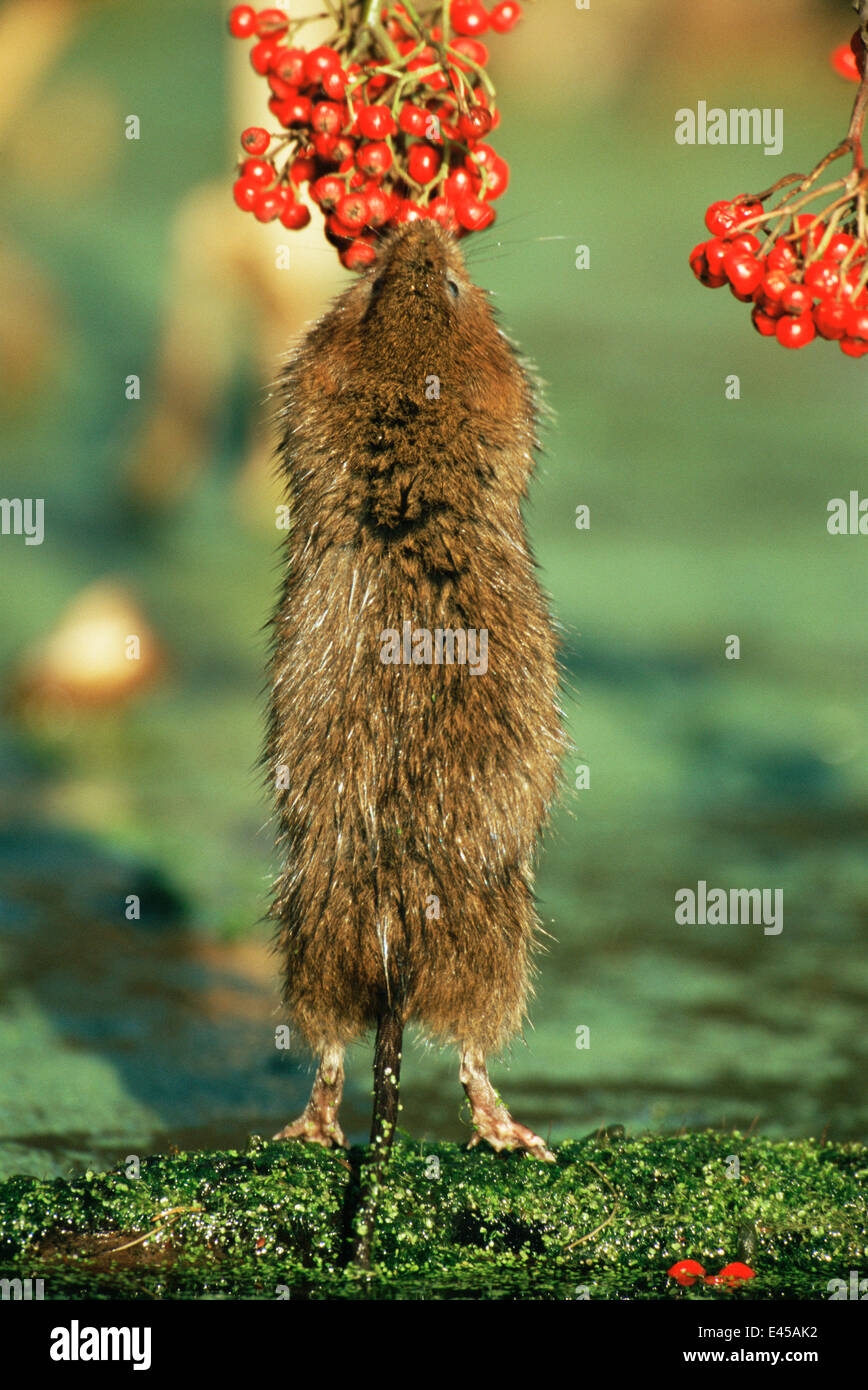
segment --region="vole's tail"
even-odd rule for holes
[[[403,1015],[396,1001],[385,1000],[378,1020],[374,1059],[374,1101],[369,1153],[362,1172],[362,1195],[355,1226],[354,1262],[362,1269],[370,1268],[371,1251],[380,1193],[391,1150],[398,1119],[400,1071],[402,1049]]]

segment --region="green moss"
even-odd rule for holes
[[[245,1150],[144,1159],[137,1180],[118,1170],[68,1181],[15,1177],[0,1186],[0,1277],[44,1278],[46,1297],[217,1297],[290,1298],[826,1298],[828,1280],[865,1265],[868,1231],[864,1197],[868,1152],[863,1146],[771,1141],[707,1132],[678,1137],[592,1138],[560,1145],[554,1166],[445,1144],[419,1147],[399,1135],[379,1209],[374,1270],[367,1276],[346,1266],[347,1237],[357,1191],[358,1151],[346,1158],[311,1147],[266,1143],[254,1137]],[[749,1261],[758,1277],[735,1292],[702,1285],[684,1291],[665,1276],[668,1266],[682,1258],[698,1259],[710,1274],[735,1258]],[[733,1154],[739,1156],[740,1175],[731,1177]]]

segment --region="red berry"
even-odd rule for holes
[[[780,270],[790,273],[799,262],[791,243],[782,238],[778,238],[766,257],[769,269]]]
[[[488,49],[484,44],[472,38],[466,37],[461,37],[452,41],[449,47],[452,52],[468,58],[479,67],[486,67],[488,62]],[[467,72],[467,65],[453,59],[455,67]]]
[[[767,314],[761,307],[755,306],[752,312],[751,316],[754,327],[761,335],[769,337],[776,335],[776,319]]]
[[[449,13],[451,26],[455,32],[461,35],[472,36],[484,33],[489,28],[489,16],[483,5],[476,0],[452,0]]]
[[[267,76],[268,84],[273,96],[279,100],[286,100],[298,94],[298,88],[277,75],[271,69]]]
[[[286,128],[295,125],[308,125],[310,121],[311,109],[311,104],[308,97],[299,94],[275,105],[275,112],[276,116]]]
[[[314,130],[328,134],[338,134],[343,124],[344,118],[341,106],[337,103],[330,101],[320,101],[313,105],[311,113],[311,125]]]
[[[447,230],[454,233],[460,229],[454,206],[445,196],[433,198],[429,204],[429,212],[436,221]]]
[[[687,1286],[692,1286],[696,1281],[696,1277],[703,1278],[705,1274],[705,1270],[699,1263],[693,1260],[683,1260],[675,1263],[668,1271],[668,1276]]]
[[[717,288],[721,287],[727,283],[726,276],[716,276],[710,273],[706,252],[706,243],[701,243],[692,250],[689,258],[689,262],[695,276],[705,287]]]
[[[845,312],[846,337],[868,343],[868,310],[848,305]]]
[[[707,228],[714,236],[725,237],[732,231],[736,224],[736,216],[731,202],[727,200],[714,202],[708,208],[705,215],[705,224]]]
[[[460,225],[468,231],[477,231],[483,229],[495,220],[495,211],[489,204],[470,195],[466,195],[455,204],[456,215]]]
[[[851,81],[858,82],[860,76],[855,53],[851,41],[838,46],[830,53],[830,62],[839,75]]]
[[[331,99],[341,101],[345,95],[348,78],[343,69],[339,67],[326,69],[321,78],[321,84],[327,96]]]
[[[328,239],[334,244],[344,241],[349,241],[353,240],[358,229],[347,226],[337,217],[336,213],[330,213],[326,220],[326,230]]]
[[[796,317],[786,314],[776,321],[776,334],[778,342],[786,348],[795,349],[803,347],[810,343],[816,335],[816,331],[813,319],[809,312]]]
[[[405,133],[419,137],[424,136],[431,114],[425,109],[406,101],[401,109],[399,117],[399,126]]]
[[[262,127],[251,127],[244,130],[240,138],[242,147],[250,155],[262,155],[268,148],[271,141],[270,134]]]
[[[492,115],[484,106],[473,106],[459,117],[458,127],[462,135],[469,140],[475,140],[482,139],[490,130],[492,126]]]
[[[327,72],[339,70],[341,66],[340,56],[333,48],[326,46],[319,46],[305,55],[304,62],[305,75],[311,84],[320,83]]]
[[[759,238],[750,233],[745,233],[728,240],[728,245],[732,248],[743,251],[752,255],[758,253],[761,245]]]
[[[348,159],[354,159],[356,148],[356,142],[352,137],[345,135],[341,135],[336,138],[334,144],[331,157],[336,161],[340,163]]]
[[[788,275],[783,270],[771,270],[766,273],[761,282],[761,290],[764,301],[779,304],[782,297],[792,283]]]
[[[346,195],[339,199],[335,210],[338,218],[344,225],[352,229],[359,230],[367,223],[368,215],[368,201],[364,194],[359,192],[355,192]]]
[[[733,1262],[725,1266],[716,1277],[720,1281],[730,1281],[751,1279],[755,1277],[755,1273],[750,1267],[743,1263],[739,1262]]]
[[[376,251],[372,244],[361,238],[356,238],[350,246],[341,252],[339,257],[343,266],[349,270],[363,270],[376,259]]]
[[[710,274],[715,277],[724,276],[723,261],[730,248],[730,242],[718,237],[714,237],[705,244],[706,257]]]
[[[427,217],[428,213],[427,208],[408,199],[402,199],[399,205],[394,219],[397,223],[401,224],[423,219]]]
[[[418,184],[423,185],[430,183],[436,176],[439,170],[441,159],[440,152],[430,145],[419,142],[410,148],[407,160],[407,167],[411,179]]]
[[[492,156],[485,161],[483,176],[483,197],[487,200],[492,200],[501,196],[508,186],[509,178],[509,167],[504,159],[492,151]],[[478,154],[479,146],[473,155]]]
[[[263,39],[254,45],[250,52],[250,61],[255,71],[260,75],[267,75],[272,63],[278,56],[279,45],[274,39]]]
[[[311,193],[318,205],[327,211],[334,209],[338,201],[345,193],[345,187],[343,181],[335,175],[325,175],[316,180],[311,186]]]
[[[391,148],[385,141],[375,141],[361,145],[355,155],[355,161],[357,168],[367,175],[374,177],[381,177],[390,169],[393,159]]]
[[[831,239],[827,246],[825,254],[827,259],[837,262],[843,261],[848,252],[855,243],[855,238],[845,232],[837,232]],[[856,259],[860,258],[858,253]]]
[[[847,355],[856,358],[862,357],[868,353],[868,343],[846,337],[842,337],[839,344],[842,351]]]
[[[298,155],[291,161],[289,172],[291,182],[296,185],[310,181],[316,173],[316,161],[313,157],[306,155]]]
[[[242,178],[235,181],[233,185],[233,197],[238,207],[245,211],[252,211],[255,201],[261,190],[259,186]]]
[[[814,322],[818,332],[825,340],[836,340],[842,338],[846,330],[846,306],[827,299],[815,305],[813,311]]]
[[[741,226],[746,222],[757,216],[762,216],[764,211],[762,203],[758,202],[745,202],[734,205],[735,225],[736,229]]]
[[[300,202],[293,201],[287,203],[280,217],[281,224],[288,229],[295,230],[303,228],[311,221],[311,215],[309,209]]]
[[[764,270],[763,263],[756,257],[739,248],[732,248],[725,255],[723,261],[723,271],[733,288],[741,295],[750,297],[762,281]]]
[[[249,158],[242,163],[241,176],[259,187],[268,187],[274,182],[276,175],[274,168],[268,161],[256,158]]]
[[[804,284],[819,296],[828,296],[834,294],[840,286],[841,277],[836,265],[825,260],[813,263],[806,268],[804,276]]]
[[[275,8],[266,8],[259,11],[256,18],[256,33],[261,38],[283,33],[288,27],[289,19],[285,11]]]
[[[297,88],[305,81],[305,70],[304,61],[306,56],[303,50],[297,48],[289,49],[281,48],[273,60],[272,71],[284,81]]]
[[[364,136],[373,140],[381,140],[397,131],[397,127],[389,107],[382,105],[363,106],[358,112],[357,119],[359,132]]]
[[[799,317],[804,315],[811,310],[813,302],[813,295],[805,286],[791,283],[784,291],[780,298],[781,305],[787,314]]]
[[[392,212],[392,197],[377,185],[369,183],[364,187],[368,206],[368,225],[374,228],[382,226],[389,220]]]
[[[234,37],[245,38],[253,36],[256,31],[256,12],[252,6],[245,4],[233,6],[229,16],[229,30]]]
[[[508,32],[519,22],[523,15],[520,5],[514,0],[500,0],[500,3],[496,4],[490,12],[490,21],[491,27],[495,32],[502,33]]]
[[[269,189],[259,192],[253,206],[253,213],[260,222],[267,222],[273,220],[283,212],[286,200],[286,195],[282,189]]]
[[[443,192],[453,203],[457,203],[463,196],[473,192],[473,177],[468,169],[459,166],[451,172],[444,182]]]

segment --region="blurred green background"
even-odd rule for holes
[[[496,295],[506,326],[539,368],[554,414],[527,518],[563,635],[572,758],[537,882],[549,942],[527,1036],[492,1071],[515,1113],[555,1139],[619,1121],[630,1129],[752,1125],[769,1134],[864,1138],[868,788],[865,538],[827,535],[826,502],[867,486],[863,420],[867,366],[822,343],[791,354],[753,334],[746,307],[698,287],[686,265],[708,203],[810,167],[845,131],[854,89],[831,71],[827,52],[853,29],[847,1],[753,4],[637,0],[580,11],[564,0],[540,0],[515,32],[490,44],[504,115],[495,143],[513,169],[497,225],[467,248],[473,275]],[[280,353],[347,279],[316,228],[291,243],[291,269],[274,268],[274,233],[233,209],[230,187],[240,128],[263,118],[262,95],[213,0],[148,0],[148,4],[29,0],[0,9],[0,180],[0,415],[6,497],[45,497],[45,544],[2,536],[0,873],[0,1172],[56,1173],[165,1144],[238,1144],[252,1128],[268,1135],[301,1108],[311,1078],[307,1060],[275,1052],[278,982],[262,919],[274,862],[268,804],[255,766],[263,728],[265,623],[278,586],[267,385]],[[121,628],[144,635],[139,689],[89,706],[57,698],[42,640],[60,626],[74,652],[89,650],[78,629],[118,611]],[[468,1135],[454,1055],[417,1046],[405,1060],[403,1125],[417,1138]],[[784,151],[675,145],[674,111],[699,102],[784,109]],[[785,928],[676,926],[673,894],[702,878],[713,886],[782,888]],[[370,1048],[351,1054],[344,1128],[361,1139],[368,1125]],[[577,763],[591,766],[590,789],[573,789]],[[741,660],[724,659],[726,635],[740,635]],[[141,921],[125,920],[127,895],[141,897]],[[124,138],[127,115],[140,116],[141,139]],[[141,376],[141,400],[125,398],[128,375]],[[590,531],[574,527],[579,504],[591,507]],[[727,375],[741,378],[740,400],[725,399]],[[575,269],[577,245],[590,247],[590,268]],[[590,1027],[590,1049],[576,1049],[577,1026]]]

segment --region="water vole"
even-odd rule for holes
[[[282,458],[291,510],[285,582],[273,623],[272,693],[266,761],[276,792],[281,866],[273,898],[289,1015],[320,1063],[304,1115],[275,1137],[345,1144],[338,1118],[345,1045],[377,1027],[374,1128],[395,1126],[402,1027],[413,1019],[429,1036],[456,1044],[477,1141],[551,1158],[542,1139],[512,1118],[489,1082],[485,1058],[519,1029],[525,1009],[536,920],[532,888],[535,845],[556,790],[562,748],[555,638],[520,513],[533,465],[537,414],[533,384],[496,322],[485,293],[470,282],[456,241],[430,220],[405,225],[384,242],[375,263],[307,334],[282,377]]]

